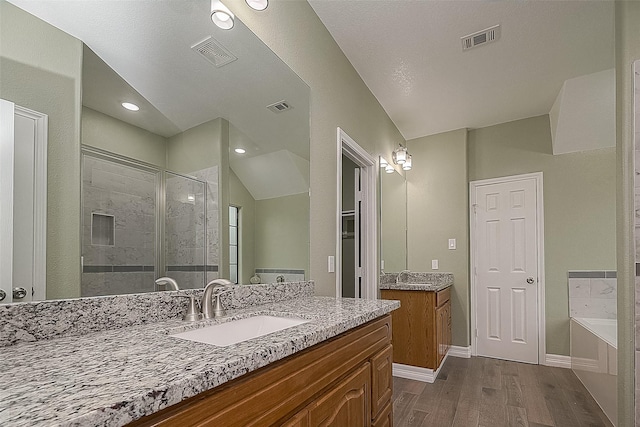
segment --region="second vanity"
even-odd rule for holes
[[[84,426],[98,425],[119,426],[136,421],[137,425],[184,425],[225,421],[224,425],[274,424],[315,425],[330,417],[364,417],[365,425],[388,425],[391,412],[391,319],[389,313],[399,306],[398,301],[340,299],[302,295],[287,299],[285,291],[282,300],[229,311],[228,318],[190,323],[175,319],[77,335],[20,343],[2,348],[3,382],[0,388],[0,424],[15,426],[39,425]],[[178,338],[170,335],[199,327],[257,315],[301,318],[309,322],[224,348]],[[359,407],[355,413],[350,409],[334,411],[342,407]]]
[[[401,307],[393,312],[394,362],[394,375],[429,382],[433,382],[448,353],[451,343],[451,287],[453,283],[453,275],[449,273],[411,273],[403,272],[389,280],[383,280],[380,285],[382,298],[386,300],[397,300],[401,302]]]

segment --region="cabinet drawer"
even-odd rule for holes
[[[450,287],[436,293],[436,306],[439,307],[445,303],[450,300]]]

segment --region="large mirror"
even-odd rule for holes
[[[22,110],[46,116],[46,192],[25,197],[20,187],[29,187],[17,173],[24,168],[16,163],[14,185],[0,187],[0,199],[13,201],[13,242],[1,233],[0,254],[11,254],[11,271],[0,271],[0,286],[7,294],[2,303],[22,301],[155,291],[165,288],[153,282],[162,275],[174,278],[181,288],[200,288],[211,278],[226,277],[238,283],[305,280],[309,262],[309,88],[237,18],[232,30],[220,30],[210,21],[209,1],[114,1],[0,0],[0,98],[15,105],[15,118]],[[29,261],[20,254],[30,252],[19,245],[25,240],[20,223],[38,223],[38,207],[43,207],[45,226],[31,231],[32,253],[46,247],[46,263],[36,256]],[[19,118],[15,119],[14,156],[37,164],[37,154],[21,155]],[[137,112],[122,107],[125,101],[137,105]],[[28,290],[21,298],[18,288]]]
[[[380,172],[380,214],[381,230],[380,234],[381,260],[381,268],[386,273],[397,273],[407,269],[407,192],[405,176],[392,167],[382,168]],[[380,157],[380,164],[384,166],[389,164],[384,158]]]

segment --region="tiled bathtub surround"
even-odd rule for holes
[[[78,299],[58,300],[0,305],[0,347],[26,342],[81,335],[88,333],[139,325],[180,318],[186,312],[187,298],[176,298],[177,295],[194,295],[201,297],[202,289],[127,295],[92,297]],[[314,295],[314,285],[313,281],[273,284],[231,286],[231,291],[221,297],[225,308],[234,309],[310,296]]]
[[[266,268],[256,268],[255,273],[260,277],[261,281],[260,283],[272,283],[277,282],[278,276],[283,276],[286,281],[305,281],[305,271],[298,269],[288,269]]]
[[[569,300],[570,316],[575,317],[592,318],[613,319],[617,318],[617,280],[615,271],[574,271],[568,273]]]

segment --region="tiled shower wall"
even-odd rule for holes
[[[109,294],[121,294],[154,291],[156,178],[154,173],[144,171],[85,155],[83,170],[83,226],[82,239],[83,267],[81,285],[81,296],[93,296]],[[93,213],[102,214],[108,217],[113,217],[115,235],[110,244],[106,244],[97,236],[92,236],[92,217]]]
[[[192,174],[206,183],[167,173],[166,190],[165,242],[166,246],[165,262],[167,275],[177,280],[181,288],[202,288],[207,281],[218,277],[218,205],[217,201],[218,181],[217,167],[212,167]],[[205,223],[204,194],[207,190],[206,222]],[[205,234],[205,225],[207,229]]]

